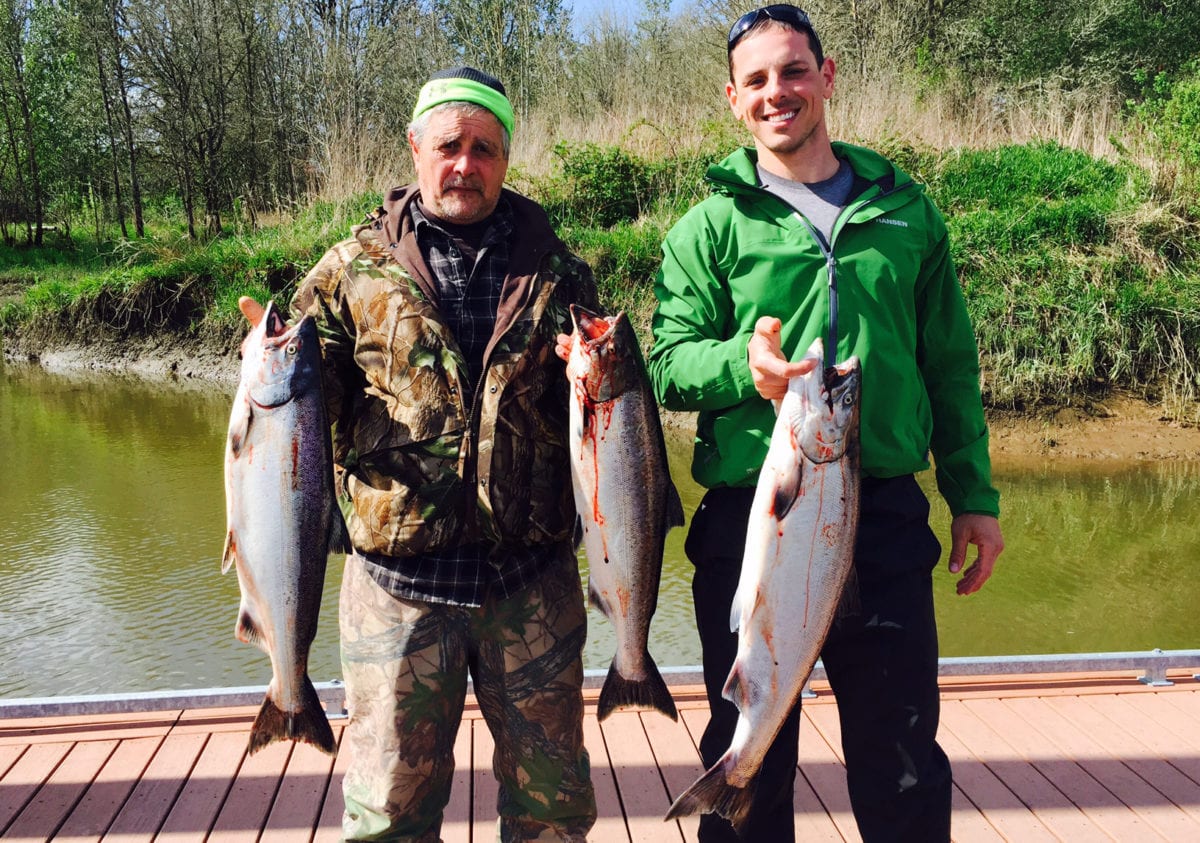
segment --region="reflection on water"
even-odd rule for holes
[[[26,366],[0,369],[0,669],[0,697],[12,697],[265,684],[271,672],[265,654],[233,638],[238,592],[235,575],[218,573],[224,528],[222,462],[230,393],[193,392],[100,376],[57,376]],[[1200,579],[1193,573],[1200,548],[1200,528],[1192,516],[1200,503],[1200,465],[1194,463],[1098,464],[1072,468],[1051,464],[1034,471],[997,466],[1007,547],[994,580],[978,595],[959,599],[943,561],[935,575],[944,656],[1194,648],[1200,641]],[[690,597],[691,566],[683,556],[683,529],[668,536],[659,606],[651,629],[650,650],[660,665],[691,665],[700,662]],[[342,565],[331,560],[310,674],[318,681],[338,677],[336,594]],[[606,668],[616,643],[610,624],[593,611],[585,657],[587,668]],[[671,437],[670,460],[689,517],[702,493],[686,476],[690,447],[686,434]],[[948,514],[935,496],[934,518],[947,535]]]

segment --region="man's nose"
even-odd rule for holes
[[[764,91],[768,101],[773,102],[777,101],[784,93],[783,77],[778,74],[769,74],[764,87]]]
[[[453,163],[453,171],[460,176],[465,176],[470,174],[475,171],[477,164],[475,157],[468,151],[458,154]]]

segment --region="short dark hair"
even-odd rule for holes
[[[745,36],[761,30],[773,23],[805,35],[818,67],[823,66],[824,58],[821,42],[807,14],[799,7],[787,4],[773,4],[750,11],[737,19],[730,30],[727,45],[727,58],[730,81],[733,82],[732,63],[732,51]]]

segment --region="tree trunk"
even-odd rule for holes
[[[108,131],[109,147],[114,194],[114,202],[123,239],[128,239],[128,234],[118,158],[118,146],[105,70],[103,63],[103,54],[99,39],[93,33],[93,42],[96,53],[98,77],[100,89]],[[97,243],[101,242],[99,230],[97,230]]]

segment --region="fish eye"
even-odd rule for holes
[[[285,353],[290,356],[291,355],[295,355],[298,349],[297,344],[293,342],[288,344],[285,348]]]

